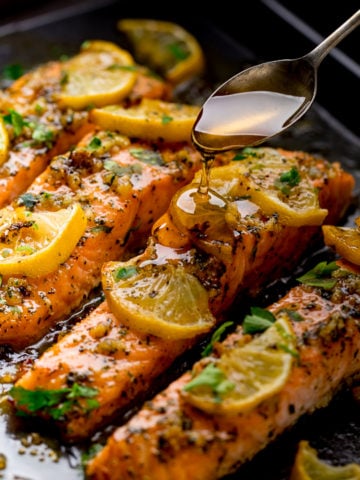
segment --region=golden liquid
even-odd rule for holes
[[[208,99],[203,106],[199,117],[195,123],[192,136],[195,146],[202,152],[212,153],[254,145],[280,132],[290,124],[295,116],[304,109],[307,103],[305,97],[299,96],[286,95],[269,91],[255,91],[213,96]]]
[[[256,91],[252,92],[231,93],[224,95],[215,95],[209,98],[205,103],[193,129],[192,136],[193,143],[203,155],[203,164],[200,183],[196,192],[192,186],[184,189],[183,194],[178,197],[176,206],[181,212],[184,224],[189,225],[199,223],[206,218],[206,210],[209,215],[214,214],[214,209],[225,214],[228,202],[218,194],[210,189],[210,170],[215,154],[225,150],[259,144],[265,139],[280,132],[290,124],[292,120],[307,104],[305,97],[288,95],[269,91]]]

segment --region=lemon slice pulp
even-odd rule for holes
[[[144,64],[160,74],[166,79],[174,84],[178,84],[194,76],[201,74],[204,68],[204,53],[197,39],[188,31],[176,23],[152,19],[133,19],[129,18],[120,20],[117,25],[119,30],[126,35],[133,49],[135,57],[139,63]]]
[[[319,206],[318,195],[306,172],[300,168],[295,157],[285,157],[277,152],[270,149],[258,149],[259,157],[251,157],[246,162],[246,174],[244,178],[243,186],[250,196],[252,201],[260,206],[265,215],[278,215],[280,222],[286,225],[292,226],[313,225],[321,225],[329,211]]]
[[[17,274],[30,276],[30,277],[43,275],[54,271],[59,265],[67,260],[85,230],[87,222],[84,212],[80,204],[76,203],[71,206],[57,211],[47,211],[31,212],[22,207],[15,208],[5,207],[0,212],[0,274],[11,275]]]
[[[78,109],[96,106],[103,106],[121,101],[132,89],[135,83],[137,75],[133,58],[129,52],[121,48],[110,42],[93,40],[85,42],[82,47],[80,53],[64,63],[63,68],[63,79],[60,92],[57,96],[58,103],[62,106]]]
[[[136,330],[169,339],[192,337],[208,330],[215,324],[215,320],[209,309],[207,292],[196,277],[186,272],[183,266],[166,263],[161,265],[149,264],[143,267],[136,266],[132,260],[127,262],[109,262],[104,265],[102,271],[102,283],[106,298],[113,313],[125,324]]]
[[[302,170],[296,158],[285,156],[271,148],[249,148],[244,150],[244,158],[239,161],[233,161],[228,165],[210,168],[209,187],[227,199],[230,195],[232,199],[245,198],[259,206],[264,214],[270,216],[276,216],[282,224],[290,226],[321,225],[329,211],[320,207],[318,198],[318,194],[306,172]],[[198,173],[194,179],[194,183],[199,182]]]
[[[282,314],[265,332],[254,338],[249,343],[226,350],[219,358],[210,359],[206,357],[198,362],[193,370],[193,378],[183,389],[182,394],[185,400],[202,410],[211,414],[233,415],[253,408],[266,399],[280,391],[284,385],[290,373],[296,353],[296,343],[291,324],[287,316]]]
[[[0,115],[0,166],[6,161],[8,157],[9,145],[9,137],[7,129],[4,121],[2,117]]]
[[[127,108],[117,105],[106,106],[102,108],[92,110],[91,115],[92,120],[103,128],[107,129],[116,130],[127,136],[151,140],[157,140],[160,138],[166,141],[174,142],[181,141],[190,141],[192,128],[201,107],[192,105],[162,101],[157,99],[151,99],[143,98],[140,104]]]
[[[317,452],[314,448],[311,447],[308,441],[302,440],[299,445],[292,470],[290,480],[360,480],[360,465],[354,463],[350,463],[346,465],[339,466],[331,465],[319,459]]]
[[[322,228],[325,244],[330,247],[344,259],[356,265],[360,265],[360,228],[343,227],[330,225],[323,225]]]

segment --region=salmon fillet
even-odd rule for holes
[[[30,71],[17,80],[0,95],[0,113],[3,117],[8,118],[8,123],[14,125],[9,129],[10,139],[10,149],[8,159],[0,168],[0,208],[11,202],[18,195],[26,190],[37,176],[44,170],[49,162],[54,156],[67,151],[74,145],[86,134],[94,130],[95,126],[89,121],[89,111],[75,111],[69,108],[60,108],[54,99],[54,95],[60,90],[64,62],[49,62]],[[139,67],[136,82],[132,90],[124,102],[129,105],[138,102],[142,97],[167,99],[171,94],[171,89],[166,82],[153,76],[144,68]]]
[[[0,309],[0,343],[9,345],[15,349],[20,349],[40,339],[60,318],[64,318],[87,298],[89,294],[100,282],[101,265],[105,262],[120,258],[126,249],[129,238],[133,232],[144,241],[153,223],[166,209],[171,198],[175,191],[190,180],[201,163],[200,154],[188,144],[171,145],[139,142],[132,142],[126,137],[110,132],[97,131],[95,136],[102,145],[96,149],[89,148],[95,134],[89,134],[72,152],[56,157],[27,190],[14,201],[14,206],[31,203],[33,210],[59,209],[74,202],[79,202],[85,211],[88,224],[87,229],[68,260],[51,274],[31,278],[17,275],[4,275],[0,289],[1,304]]]
[[[73,327],[72,331],[51,347],[35,362],[31,369],[16,382],[16,386],[33,391],[37,389],[54,390],[68,387],[73,380],[74,374],[82,378],[87,386],[96,389],[98,405],[90,412],[76,407],[57,421],[63,435],[69,442],[85,438],[116,415],[132,406],[135,400],[148,394],[159,376],[182,354],[199,342],[199,337],[182,340],[167,340],[154,336],[132,331],[113,315],[105,300],[88,316]],[[206,255],[194,242],[189,244],[174,226],[166,213],[155,223],[149,243],[144,253],[136,258],[139,264],[145,259],[187,258],[187,268],[201,280],[210,293],[211,310],[219,322],[224,318],[226,311],[236,298],[244,298],[249,294],[254,297],[264,285],[295,266],[300,258],[319,232],[319,227],[290,227],[271,222],[260,213],[244,220],[238,229],[240,241],[231,246],[232,256],[222,262],[212,255]],[[291,152],[280,150],[280,155],[297,155],[301,164],[317,172],[314,183],[319,189],[321,206],[329,209],[328,220],[334,222],[338,221],[349,204],[354,183],[353,177],[342,170],[338,164],[331,164],[303,152]],[[33,414],[48,418],[48,411],[40,409]],[[17,404],[18,408],[26,410],[26,406]]]
[[[360,371],[360,332],[359,325],[360,291],[360,278],[358,274],[342,269],[337,276],[336,285],[331,291],[302,285],[295,287],[283,298],[268,308],[275,315],[283,310],[302,316],[302,321],[292,321],[300,360],[295,362],[289,377],[281,391],[246,412],[227,416],[207,414],[187,403],[181,395],[182,388],[191,380],[191,373],[187,372],[153,399],[147,402],[139,412],[111,435],[105,446],[87,465],[87,478],[94,480],[123,480],[127,479],[148,480],[162,480],[175,478],[179,480],[215,480],[233,472],[263,449],[272,441],[293,425],[301,416],[327,405],[333,396],[346,382],[350,382]],[[242,328],[238,327],[236,332],[230,335],[223,344],[218,344],[213,355],[218,356],[226,349],[243,340]]]

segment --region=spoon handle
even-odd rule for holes
[[[341,25],[331,34],[326,38],[316,47],[311,51],[304,57],[309,61],[317,68],[321,62],[324,58],[330,51],[333,48],[345,37],[360,24],[360,8],[346,21]]]

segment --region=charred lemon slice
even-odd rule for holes
[[[185,29],[176,23],[165,21],[149,19],[121,19],[118,23],[118,29],[125,34],[129,41],[133,50],[135,58],[139,63],[144,64],[160,74],[166,79],[174,84],[177,84],[201,73],[204,68],[204,56],[203,51],[199,43],[193,35]]]
[[[168,102],[155,99],[148,99],[144,98],[141,103],[135,106],[127,108],[118,105],[114,105],[92,110],[90,118],[104,129],[116,130],[123,134],[128,136],[151,140],[156,140],[160,138],[166,141],[190,141],[192,128],[201,107],[185,104]]]
[[[64,63],[63,68],[63,78],[61,84],[61,91],[56,97],[60,105],[76,109],[81,109],[96,106],[103,106],[121,101],[132,89],[137,76],[133,58],[129,52],[118,47],[114,43],[103,41],[89,41],[84,43],[79,54]]]
[[[354,463],[350,463],[346,465],[339,466],[331,465],[319,459],[316,450],[310,446],[308,441],[304,440],[300,442],[291,474],[290,480],[360,480],[360,465]]]
[[[0,166],[7,160],[9,148],[9,137],[7,129],[4,121],[2,117],[0,117]]]
[[[113,313],[125,324],[136,330],[168,339],[178,339],[191,337],[203,333],[208,330],[215,324],[215,320],[209,309],[208,302],[208,294],[197,278],[185,271],[184,267],[178,265],[168,264],[159,265],[151,264],[141,267],[137,266],[132,260],[127,262],[109,262],[104,265],[102,271],[102,283],[106,298]]]
[[[291,324],[287,316],[283,315],[276,320],[267,330],[244,345],[238,346],[225,351],[220,358],[205,358],[199,361],[193,370],[193,379],[185,385],[182,394],[186,401],[210,414],[231,415],[246,411],[253,408],[261,402],[279,392],[289,377],[296,353],[295,337],[293,333]]]
[[[360,228],[343,227],[330,225],[323,225],[322,228],[324,240],[325,244],[334,250],[339,255],[346,260],[356,265],[360,265]]]
[[[16,208],[6,207],[0,211],[0,274],[11,275],[17,274],[30,276],[30,277],[43,275],[53,271],[68,258],[85,230],[87,222],[83,209],[79,204],[75,203],[71,207],[56,211],[32,212],[27,210],[23,207]]]

